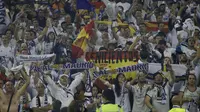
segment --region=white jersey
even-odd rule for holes
[[[131,90],[133,93],[133,107],[132,112],[148,112],[150,111],[148,107],[146,106],[144,101],[145,97],[145,96],[147,92],[150,87],[151,86],[146,84],[141,88],[137,85],[139,84],[132,86],[131,85]]]
[[[152,104],[158,112],[168,112],[170,109],[169,103],[170,97],[170,90],[171,88],[168,83],[167,83],[163,89],[165,92],[165,98],[167,99],[163,100],[162,99],[162,98],[160,94],[158,94],[160,89],[159,88],[155,86],[152,90],[148,91],[147,94],[151,99],[152,100]]]
[[[121,106],[122,106],[122,107],[124,110],[124,112],[130,112],[131,110],[129,96],[128,89],[124,87],[124,88],[121,89],[121,95],[118,97],[115,90],[115,85],[113,85],[113,89],[115,97],[115,103]]]
[[[199,101],[200,97],[200,89],[198,86],[197,89],[193,92],[189,91],[186,86],[181,86],[183,87],[179,90],[182,92],[184,92],[183,98],[184,96],[184,98],[188,97],[186,98],[191,98],[195,101],[193,102],[184,102],[182,106],[182,108],[188,109],[190,112],[198,112],[197,109],[198,109],[198,105],[197,102]]]
[[[13,64],[11,60],[11,58],[12,60],[14,56],[14,52],[15,48],[13,47],[9,47],[11,46],[6,47],[3,45],[1,45],[0,48],[0,55],[1,59],[0,64],[3,65],[8,68],[12,68]]]
[[[52,96],[53,97],[58,100],[61,101],[62,105],[61,108],[66,107],[68,107],[70,104],[74,99],[74,95],[76,92],[76,88],[81,82],[84,76],[85,75],[79,72],[75,74],[78,74],[69,86],[70,87],[66,87],[64,88],[60,87],[57,85],[55,83],[50,77],[47,77],[47,81],[48,85],[47,88],[49,89]]]
[[[31,104],[31,108],[36,107],[38,107],[38,100],[40,101],[40,107],[44,107],[48,105],[49,103],[51,105],[53,101],[51,96],[50,96],[46,94],[43,96],[36,97],[38,96],[36,96],[32,99]],[[38,98],[39,98],[40,99],[38,99]]]

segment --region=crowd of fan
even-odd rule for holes
[[[23,55],[41,55],[54,53],[56,55],[45,62],[34,62],[30,64],[37,66],[43,65],[64,64],[76,61],[82,61],[85,59],[73,59],[72,54],[72,44],[83,27],[93,20],[104,21],[112,21],[112,24],[95,22],[95,26],[92,30],[93,34],[90,40],[87,41],[88,45],[86,52],[105,51],[137,51],[140,58],[137,63],[162,63],[166,65],[170,75],[167,79],[163,77],[162,72],[155,72],[153,83],[146,82],[145,73],[141,72],[137,72],[136,78],[128,83],[124,74],[118,74],[113,84],[101,78],[101,82],[113,91],[109,98],[115,103],[121,106],[125,112],[168,112],[173,105],[179,105],[191,112],[199,112],[200,98],[199,78],[200,58],[200,6],[198,0],[167,0],[163,1],[153,0],[123,0],[119,1],[111,0],[92,0],[89,2],[100,2],[105,4],[97,11],[80,10],[76,9],[76,0],[58,0],[50,1],[46,4],[32,3],[28,4],[22,1],[18,1],[6,3],[6,15],[5,20],[8,25],[0,39],[0,61],[1,65],[0,74],[0,112],[6,112],[9,108],[8,112],[46,112],[50,111],[59,112],[95,112],[104,102],[102,94],[102,90],[100,90],[99,86],[91,82],[92,87],[90,92],[86,91],[85,85],[87,75],[86,71],[73,73],[68,70],[53,69],[52,71],[43,73],[31,70],[27,71],[22,62],[18,62],[15,57],[20,54]],[[185,65],[188,69],[188,74],[184,84],[175,93],[173,85],[175,81],[174,71],[170,64],[176,64]],[[156,23],[157,31],[152,31],[147,30],[147,22],[152,22]],[[119,26],[118,19],[124,24]],[[91,75],[96,69],[90,70]],[[167,23],[167,32],[166,27],[164,23]]]

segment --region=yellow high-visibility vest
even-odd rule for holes
[[[122,107],[116,104],[102,104],[101,107],[96,109],[96,112],[124,112],[123,109],[124,108],[120,108]]]
[[[182,108],[173,108],[169,111],[167,112],[188,112],[186,109]]]

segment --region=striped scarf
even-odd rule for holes
[[[24,95],[20,97],[20,103],[18,107],[18,112],[26,112],[26,109],[24,105],[27,103],[27,99],[25,93]]]
[[[41,107],[42,106],[41,101],[39,97],[39,95],[37,95],[36,100],[36,105],[37,107]],[[44,106],[47,106],[48,104],[48,98],[46,93],[44,96],[45,97],[44,100]]]

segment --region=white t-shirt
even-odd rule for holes
[[[191,98],[196,102],[198,102],[200,97],[200,89],[198,86],[196,90],[197,91],[192,92],[187,89],[186,86],[181,86],[183,87],[179,90],[182,92],[184,92],[183,98],[184,97],[185,97],[189,98],[187,97]],[[197,112],[198,105],[194,104],[196,103],[188,102],[184,102],[182,106],[182,108],[188,109],[190,112]]]
[[[132,112],[149,112],[150,111],[148,107],[146,106],[144,101],[146,93],[147,93],[148,89],[150,86],[151,85],[147,85],[145,84],[142,88],[141,90],[140,87],[137,85],[139,84],[135,85],[131,87],[131,91],[133,92],[133,107]]]
[[[49,104],[53,104],[52,103],[52,97],[48,95],[44,96],[46,95],[42,96],[43,97],[39,96],[39,97],[41,105],[41,107],[44,107],[48,105]],[[36,96],[32,99],[31,104],[31,108],[36,107],[37,107],[37,100]],[[46,98],[44,97],[47,97],[47,100],[48,104],[46,104],[45,105],[45,100]]]
[[[168,112],[170,108],[169,106],[170,94],[170,90],[171,88],[168,83],[167,83],[165,87],[164,88],[166,95],[165,94],[166,99],[166,103],[165,104],[163,103],[162,102],[161,98],[158,94],[159,88],[155,86],[152,90],[148,91],[147,94],[152,100],[152,104],[158,112]]]
[[[10,68],[14,65],[13,64],[10,59],[14,57],[14,53],[15,47],[11,47],[11,46],[6,47],[3,45],[1,45],[0,48],[0,56],[4,56],[4,59],[3,57],[0,63],[8,68]]]
[[[119,37],[117,41],[118,45],[120,45],[124,48],[126,44],[126,42],[130,41],[133,42],[134,42],[135,38],[125,38],[119,35],[117,36]]]
[[[124,88],[121,89],[121,94],[118,98],[115,90],[115,85],[113,85],[113,89],[115,97],[115,103],[121,106],[122,106],[122,107],[124,110],[124,112],[130,112],[131,110],[129,96],[128,89],[126,88],[122,89]]]

